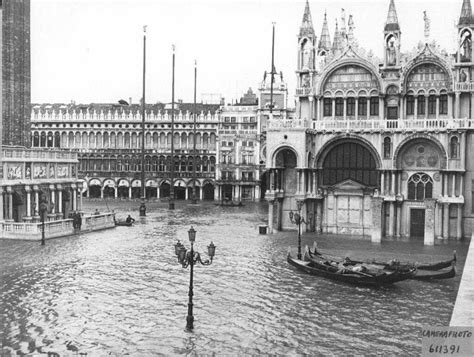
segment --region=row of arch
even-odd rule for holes
[[[34,131],[32,138],[32,147],[48,147],[73,148],[77,149],[84,148],[100,148],[123,149],[141,149],[142,141],[142,136],[140,132],[103,132],[71,132]],[[171,148],[171,132],[151,133],[150,132],[145,134],[145,148],[149,149],[164,148]],[[196,149],[216,150],[216,133],[196,133]],[[184,133],[175,132],[174,137],[173,144],[176,149],[193,149],[195,137],[193,133]]]
[[[141,155],[137,154],[123,155],[102,155],[86,154],[79,156],[80,165],[79,166],[80,170],[84,172],[90,171],[97,172],[140,172],[142,169]],[[216,166],[216,160],[215,156],[200,155],[195,157],[191,155],[176,155],[174,158],[174,172],[193,172],[194,158],[196,166],[196,172],[201,173],[211,173],[215,172]],[[172,160],[170,155],[145,155],[145,172],[167,172],[171,171]]]
[[[295,155],[295,160],[294,167],[305,167],[322,169],[326,158],[336,146],[346,143],[352,143],[359,147],[363,148],[364,152],[360,157],[365,157],[367,152],[374,159],[366,169],[377,169],[382,167],[382,158],[372,143],[361,136],[352,135],[342,138],[338,137],[328,141],[319,151],[315,157],[310,152],[305,159],[305,165],[302,165],[302,159],[295,148],[287,144],[276,149],[273,153],[271,160],[273,167],[279,167],[286,166],[284,156],[278,155],[288,149]],[[397,167],[401,167],[401,153],[408,147],[416,142],[427,143],[433,145],[439,152],[441,156],[438,164],[440,169],[445,169],[447,163],[448,155],[442,144],[436,139],[427,135],[416,135],[404,139],[398,146],[394,152],[391,137],[385,137],[382,143],[382,151],[384,159],[395,159]],[[459,146],[460,140],[458,136],[454,135],[450,138],[449,153],[449,158],[455,159],[459,157]],[[339,158],[333,158],[336,165]],[[352,163],[357,166],[359,164],[357,161]]]

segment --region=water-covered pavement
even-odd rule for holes
[[[461,276],[451,280],[432,283],[407,281],[385,288],[366,288],[337,283],[298,272],[285,261],[289,244],[296,250],[296,232],[281,232],[274,235],[258,235],[258,225],[265,222],[267,211],[266,204],[250,204],[238,208],[178,203],[175,211],[170,211],[162,204],[150,209],[146,218],[138,219],[134,226],[47,241],[43,247],[37,242],[1,241],[1,337],[4,355],[18,351],[39,353],[53,350],[62,355],[76,351],[92,356],[108,354],[141,356],[186,354],[191,355],[215,354],[222,355],[272,354],[279,355],[419,355],[421,351],[421,328],[425,325],[448,326]],[[426,248],[421,241],[387,241],[375,246],[370,241],[337,237],[317,237],[312,233],[304,233],[303,244],[311,245],[316,238],[320,248],[345,256],[397,258],[415,261],[433,261],[448,259],[455,248],[458,253],[458,271],[462,272],[468,244],[463,242],[451,242]],[[208,267],[198,266],[195,270],[194,301],[195,329],[192,333],[185,331],[189,277],[189,271],[177,264],[173,245],[179,239],[188,246],[187,231],[192,224],[197,231],[195,248],[203,254],[211,240],[217,245],[214,263]],[[138,203],[114,203],[88,202],[88,210],[114,208],[123,219],[130,211],[137,218]]]

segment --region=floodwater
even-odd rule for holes
[[[285,261],[289,245],[296,251],[297,236],[295,231],[281,232],[274,235],[258,235],[258,226],[266,221],[267,208],[265,203],[249,204],[243,207],[220,207],[210,204],[191,205],[179,201],[175,211],[168,211],[163,203],[148,208],[147,218],[138,219],[134,227],[119,227],[109,230],[47,241],[44,247],[38,242],[0,241],[1,257],[1,325],[2,355],[29,353],[37,355],[50,351],[62,355],[113,356],[192,355],[343,355],[419,355],[421,351],[421,328],[426,325],[448,326],[450,320],[468,247],[468,242],[449,242],[426,248],[421,241],[385,241],[379,245],[363,240],[305,233],[301,242],[310,245],[317,239],[320,248],[341,255],[361,258],[377,256],[382,258],[429,262],[448,259],[456,248],[458,255],[458,276],[454,279],[436,282],[403,281],[385,288],[359,287],[331,281],[298,272]],[[187,231],[191,225],[197,230],[195,249],[206,256],[207,246],[212,240],[217,247],[213,264],[209,266],[196,266],[194,272],[194,304],[195,328],[192,333],[185,330],[190,269],[184,269],[177,263],[173,246],[179,238],[188,247]],[[113,208],[122,219],[130,212],[137,218],[138,202],[101,202],[87,202],[85,210],[93,211],[97,206],[102,211]]]

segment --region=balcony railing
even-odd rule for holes
[[[312,89],[310,88],[305,88],[301,87],[303,88],[297,88],[296,91],[296,96],[308,96],[312,94]]]
[[[436,130],[459,129],[474,129],[474,119],[464,119],[409,119],[387,120],[375,119],[363,120],[332,120],[312,121],[312,129],[316,130],[337,131],[360,130],[367,131],[388,130],[399,131],[397,130],[426,131]]]
[[[267,129],[269,130],[288,129],[298,129],[311,128],[311,122],[307,120],[303,119],[287,119],[281,120],[278,119],[268,120],[268,125]]]
[[[62,160],[77,160],[77,153],[66,150],[58,150],[42,148],[40,149],[29,149],[22,147],[11,147],[5,146],[1,148],[2,152],[2,157],[5,159],[18,159],[21,161],[33,159],[40,159],[46,161],[55,160],[53,161]]]
[[[474,82],[465,82],[463,83],[456,83],[455,89],[456,91],[467,92],[474,91]]]

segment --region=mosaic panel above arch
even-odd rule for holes
[[[443,156],[438,147],[434,143],[424,140],[407,144],[407,145],[401,153],[398,162],[398,166],[405,170],[440,170]]]
[[[406,87],[407,91],[411,89],[416,90],[422,88],[430,88],[440,90],[449,88],[450,84],[450,77],[446,71],[440,66],[436,64],[430,63],[425,63],[417,66],[411,71],[407,78],[406,83]]]
[[[326,81],[324,85],[324,91],[328,90],[333,92],[337,90],[341,90],[345,92],[351,89],[354,90],[358,90],[363,89],[369,92],[373,89],[378,89],[377,77],[368,70],[358,65],[345,65],[332,73]]]

